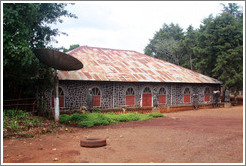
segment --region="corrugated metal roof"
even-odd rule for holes
[[[113,81],[136,82],[166,82],[189,83],[211,83],[220,84],[221,82],[215,79],[190,70],[168,62],[158,59],[149,56],[135,51],[101,48],[82,46],[66,53],[76,58],[82,62],[84,66],[82,69],[75,71],[58,71],[58,78],[61,80],[78,80],[101,81]]]

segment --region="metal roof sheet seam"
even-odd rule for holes
[[[188,83],[204,83],[221,84],[221,82],[215,79],[177,65],[134,51],[128,50],[124,50],[104,48],[90,47],[86,46],[82,46],[68,52],[67,53],[81,61],[84,65],[84,68],[73,72],[61,71],[58,72],[58,78],[61,80],[73,80],[96,81],[111,81],[134,82],[165,82]]]

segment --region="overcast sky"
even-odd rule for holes
[[[212,14],[214,17],[220,13],[223,8],[221,3],[230,3],[227,1],[154,1],[134,1],[136,2],[128,1],[89,1],[85,2],[76,0],[75,5],[69,5],[65,8],[72,13],[77,15],[79,19],[69,18],[63,18],[64,22],[61,24],[57,24],[53,26],[63,32],[67,32],[68,36],[62,35],[55,38],[58,40],[58,44],[52,43],[55,47],[62,47],[69,48],[70,45],[77,44],[98,47],[129,50],[134,50],[143,53],[145,48],[154,35],[162,26],[165,23],[169,25],[171,23],[178,24],[185,30],[190,25],[198,29],[203,19]],[[232,2],[237,3],[244,7],[244,1],[234,1]]]

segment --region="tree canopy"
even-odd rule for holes
[[[234,91],[238,91],[243,89],[243,16],[242,11],[236,3],[228,3],[228,5],[222,4],[224,8],[218,16],[214,17],[211,15],[204,19],[198,29],[195,29],[190,25],[185,32],[177,25],[172,24],[168,25],[164,24],[163,28],[156,32],[153,38],[145,48],[145,54],[177,64],[190,69],[215,78],[221,81],[224,87]]]
[[[52,37],[62,34],[65,34],[57,29],[51,29],[50,24],[62,22],[61,16],[73,18],[77,17],[73,14],[64,9],[67,4],[61,3],[3,3],[3,59],[4,99],[13,98],[33,96],[34,92],[34,89],[41,88],[46,88],[52,86],[53,77],[53,73],[52,69],[44,65],[38,61],[33,52],[34,48],[45,48],[52,39]]]

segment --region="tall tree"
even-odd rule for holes
[[[162,59],[176,64],[179,64],[180,58],[180,54],[178,53],[179,43],[180,45],[179,41],[184,37],[184,34],[182,29],[178,24],[174,25],[172,22],[170,25],[164,24],[162,28],[157,32],[155,34],[153,38],[154,39],[151,39],[149,44],[146,46],[144,50],[145,54],[152,56],[156,58]]]
[[[209,15],[209,17],[204,19],[203,20],[198,31],[197,40],[197,47],[195,50],[194,66],[198,72],[199,72],[206,75],[211,76],[213,75],[212,70],[214,69],[216,62],[216,55],[215,57],[214,52],[213,43],[211,42],[211,38],[213,38],[213,34],[211,32],[211,24],[212,24],[214,19],[212,15]]]
[[[222,10],[224,13],[228,13],[235,16],[237,18],[241,18],[243,17],[242,10],[240,10],[240,6],[235,3],[228,3],[228,6],[224,4],[221,5],[225,8]]]
[[[238,91],[243,89],[243,23],[242,25],[243,20],[241,16],[241,11],[237,11],[233,10],[232,12],[226,12],[222,13],[220,17],[219,17],[214,20],[214,24],[216,25],[217,30],[215,34],[216,39],[215,48],[219,50],[216,55],[217,55],[216,61],[216,65],[213,71],[214,76],[216,77],[224,83],[225,88],[231,89],[233,91]],[[232,9],[239,9],[234,6]],[[229,2],[229,6],[231,6],[230,4]]]
[[[53,29],[48,25],[58,22],[62,22],[61,16],[76,18],[74,14],[69,13],[64,7],[68,4],[58,3],[4,3],[3,6],[3,77],[4,95],[4,99],[11,98],[26,97],[34,94],[37,87],[42,89],[52,85],[52,69],[40,63],[34,55],[33,49],[38,48],[44,48],[51,41],[51,37],[63,33],[58,31],[58,29]]]
[[[192,70],[196,70],[194,68],[193,62],[195,57],[195,52],[197,44],[197,38],[198,32],[190,25],[187,29],[186,34],[185,32],[185,36],[181,42],[180,47],[181,51],[180,52],[182,55],[182,57],[180,65],[182,65],[184,67],[188,68]]]
[[[225,88],[231,89],[233,91],[237,91],[242,90],[243,84],[243,26],[242,22],[243,22],[241,15],[242,11],[238,11],[239,7],[234,4],[233,5],[229,3],[228,7],[224,6],[225,8],[221,14],[215,18],[209,18],[205,20],[204,25],[200,27],[199,42],[197,55],[197,66],[201,71],[201,72],[218,79],[223,82]]]
[[[221,14],[214,18],[211,14],[203,20],[201,26],[196,30],[191,26],[189,26],[185,34],[179,26],[172,24],[168,25],[164,24],[162,28],[158,31],[150,41],[150,42],[145,48],[145,54],[161,59],[178,64],[212,77],[216,78],[222,82],[225,88],[231,89],[233,91],[238,91],[243,89],[243,13],[240,6],[234,3],[228,3],[227,5],[223,4],[224,8]]]

